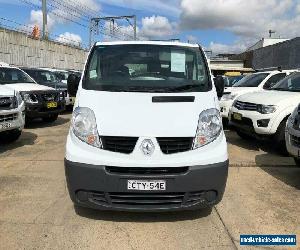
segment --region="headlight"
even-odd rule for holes
[[[263,105],[259,104],[258,106],[257,104],[257,111],[262,114],[267,114],[274,113],[276,110],[276,106],[272,105]]]
[[[222,96],[221,100],[225,101],[230,100],[234,100],[237,95],[235,94],[226,94]]]
[[[38,98],[36,94],[28,93],[24,93],[23,92],[22,97],[25,103],[29,103],[34,104],[38,103]]]
[[[288,122],[291,122],[289,123],[294,124],[296,116],[299,114],[300,109],[300,105],[298,105],[293,111],[290,116],[289,115]]]
[[[98,134],[96,120],[94,113],[91,109],[84,107],[78,107],[74,110],[71,123],[71,127],[74,134],[77,137],[82,141],[92,146],[100,148],[102,147],[102,145]]]
[[[20,106],[22,104],[23,100],[19,92],[16,92],[16,97],[18,106]]]
[[[200,114],[196,134],[193,145],[193,149],[195,149],[203,146],[210,143],[218,137],[222,130],[222,120],[218,109],[209,109],[205,110]]]

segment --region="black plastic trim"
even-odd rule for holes
[[[179,102],[194,102],[195,100],[195,96],[153,96],[152,98],[152,102],[155,103],[162,103]]]

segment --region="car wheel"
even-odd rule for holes
[[[275,141],[274,146],[275,144],[275,149],[279,151],[282,154],[286,156],[288,153],[286,146],[285,139],[285,135],[286,119],[284,119],[280,124],[278,127],[274,137]]]
[[[240,138],[247,140],[252,139],[254,138],[249,135],[245,133],[238,130],[236,132]]]
[[[0,134],[0,141],[6,143],[10,143],[16,141],[20,137],[21,133],[21,131],[17,129],[15,130],[8,131],[2,132]]]
[[[296,166],[300,167],[300,158],[294,157],[294,159]]]
[[[53,114],[51,115],[47,116],[49,117],[43,117],[43,121],[46,122],[53,122],[57,120],[58,116],[58,114]]]

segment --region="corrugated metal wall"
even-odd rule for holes
[[[18,66],[33,67],[46,67],[62,69],[70,69],[81,70],[83,69],[87,54],[87,51],[50,41],[36,40],[29,37],[25,34],[0,28],[0,62],[4,62]]]

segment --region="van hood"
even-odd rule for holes
[[[81,89],[79,94],[78,103],[78,107],[88,107],[93,110],[96,118],[98,131],[100,135],[111,136],[159,137],[194,137],[196,132],[199,116],[202,111],[211,108],[215,108],[217,103],[217,98],[213,91],[208,92],[186,93],[159,93],[115,92],[97,91]],[[155,96],[195,96],[195,102],[169,102],[153,103],[151,98]]]
[[[0,96],[14,96],[15,92],[14,90],[8,87],[1,85],[0,86]]]
[[[34,83],[18,83],[14,84],[8,84],[4,86],[6,86],[20,92],[33,91],[39,91],[50,90],[54,90],[53,88],[41,85]]]
[[[285,101],[289,104],[293,104],[291,103],[295,100],[298,104],[300,100],[300,93],[298,92],[281,91],[271,90],[263,90],[265,91],[261,91],[240,96],[237,100],[245,102],[260,104],[269,105],[275,105],[281,102]]]

